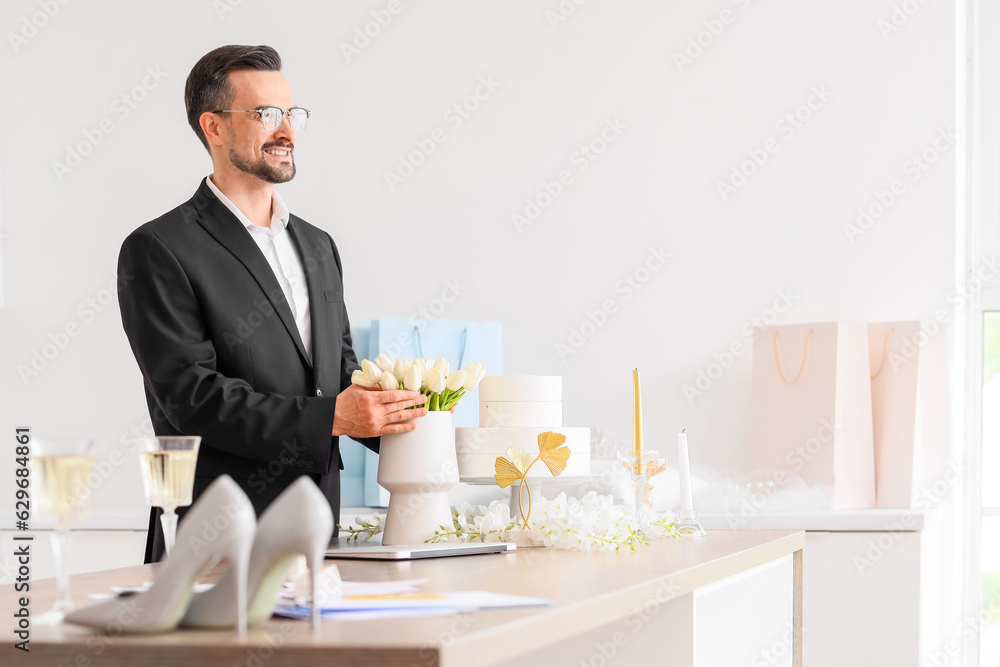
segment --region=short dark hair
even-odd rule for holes
[[[199,119],[203,113],[226,108],[231,104],[236,92],[229,79],[229,72],[241,70],[281,71],[281,57],[272,47],[264,45],[255,46],[235,45],[227,45],[213,50],[202,57],[191,70],[185,85],[185,105],[189,124],[205,147],[210,148],[200,124]]]

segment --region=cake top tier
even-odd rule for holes
[[[554,376],[492,375],[484,377],[480,385],[480,401],[487,402],[525,402],[562,401],[562,376]]]

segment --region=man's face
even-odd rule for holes
[[[225,147],[230,161],[238,170],[270,183],[283,183],[291,180],[295,174],[293,151],[296,136],[287,118],[283,117],[281,126],[273,132],[266,132],[259,116],[253,113],[232,113],[223,114],[229,140]],[[265,106],[278,107],[286,111],[296,106],[289,84],[279,72],[267,71],[243,70],[229,73],[229,79],[236,93],[229,109],[254,109]]]

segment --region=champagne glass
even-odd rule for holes
[[[193,488],[198,449],[201,441],[201,436],[159,436],[140,439],[140,464],[147,503],[162,509],[161,519],[164,536],[165,553],[169,555],[175,540],[178,518],[175,511],[177,507],[188,506],[192,503]]]
[[[94,463],[93,451],[94,441],[80,438],[35,438],[31,443],[30,463],[31,467],[33,496],[40,516],[53,520],[57,526],[51,537],[57,584],[55,601],[50,611],[34,619],[34,623],[47,624],[61,622],[64,613],[74,607],[69,588],[69,574],[70,542],[68,532],[69,524],[80,519],[85,515],[90,489],[88,482]]]

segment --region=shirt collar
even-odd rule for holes
[[[270,225],[270,234],[276,235],[282,232],[287,226],[289,219],[289,210],[278,192],[274,191],[272,197],[272,215]],[[257,229],[263,229],[253,224],[249,219],[214,183],[210,174],[206,179],[208,187],[215,195],[244,225],[249,231],[253,232]]]

